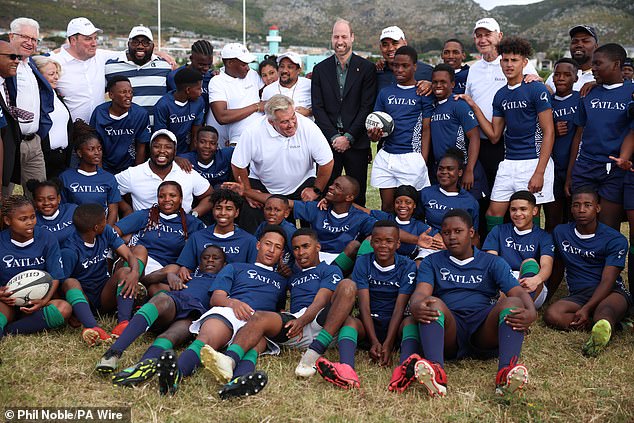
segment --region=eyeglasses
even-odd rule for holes
[[[12,61],[18,60],[18,61],[22,60],[23,55],[14,54],[0,53],[0,55],[10,57],[8,58]]]
[[[129,41],[130,46],[135,47],[139,47],[137,46],[142,45],[143,47],[147,47],[151,45],[152,43],[153,42],[147,39],[145,39],[140,41],[138,40],[133,39]]]
[[[42,40],[38,38],[34,38],[23,34],[16,33],[12,33],[15,35],[23,39],[23,40],[33,42],[31,43],[36,44],[40,42]]]

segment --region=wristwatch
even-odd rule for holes
[[[315,186],[313,186],[312,189],[317,195],[321,196],[323,194],[322,190]]]

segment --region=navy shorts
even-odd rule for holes
[[[109,279],[106,279],[101,286],[95,287],[90,290],[85,289],[82,285],[82,288],[87,299],[93,312],[93,313],[97,312],[102,309],[101,299],[102,293]]]
[[[566,169],[559,168],[555,166],[554,176],[553,191],[556,200],[561,200],[566,198],[565,189],[565,184],[567,173]]]
[[[206,312],[207,310],[199,300],[181,290],[179,291],[173,291],[165,292],[165,294],[171,298],[174,302],[176,310],[176,315],[174,320],[178,320],[188,318],[196,319]]]
[[[386,338],[391,318],[381,319],[373,317],[372,319],[375,331],[376,336],[380,343],[384,342]],[[367,337],[358,343],[358,348],[365,350],[369,350],[371,347],[371,345]],[[398,340],[395,342],[395,346],[399,345]]]
[[[625,210],[634,210],[634,172],[628,170],[624,178],[624,198],[623,205]]]
[[[590,299],[596,290],[596,286],[594,287],[589,287],[581,289],[575,292],[570,294],[562,299],[563,300],[569,301],[581,306],[585,305]],[[617,281],[611,293],[616,293],[620,294],[625,297],[629,308],[633,305],[632,298],[630,293],[624,285],[623,282]]]
[[[472,338],[485,321],[489,314],[496,304],[494,303],[484,308],[476,311],[451,311],[456,323],[456,338],[458,349],[455,358],[460,359],[466,357],[471,357],[483,359],[492,358],[498,356],[498,348],[490,350],[479,348],[472,343]]]
[[[572,171],[571,187],[573,192],[577,189],[586,186],[593,187],[598,193],[600,197],[615,203],[623,204],[623,195],[625,172],[613,163],[599,163],[587,161],[582,158],[578,158],[575,162]]]

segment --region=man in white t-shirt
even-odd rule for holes
[[[187,173],[174,163],[174,159],[176,151],[177,138],[172,132],[166,129],[155,131],[150,140],[150,159],[142,164],[131,167],[115,175],[122,197],[130,194],[133,211],[125,198],[120,203],[120,208],[126,216],[132,212],[151,208],[157,201],[157,194],[158,186],[164,181],[174,181],[179,183],[183,191],[182,207],[186,212],[198,217],[210,211],[212,206],[208,198],[212,194],[212,189],[208,181],[195,171]],[[194,198],[199,204],[192,209]]]
[[[307,117],[312,117],[311,94],[311,80],[300,76],[302,64],[302,60],[299,54],[290,51],[281,55],[277,58],[279,78],[278,80],[265,87],[262,93],[262,100],[266,101],[276,94],[282,94],[292,99],[295,105],[295,110],[300,114]]]
[[[570,29],[569,34],[571,38],[569,47],[571,58],[577,62],[578,66],[578,79],[573,85],[573,91],[579,91],[586,83],[595,81],[592,71],[592,55],[598,46],[598,36],[595,28],[587,25],[577,25]],[[546,85],[550,88],[553,94],[556,90],[553,81],[553,72],[546,81]]]
[[[259,92],[263,85],[262,81],[256,71],[250,69],[249,64],[257,59],[245,46],[239,43],[229,43],[224,46],[221,52],[221,56],[224,66],[224,72],[220,72],[217,76],[211,79],[209,85],[209,97],[210,107],[217,123],[224,126],[227,131],[226,137],[230,144],[236,145],[243,131],[261,115],[264,110],[264,102],[260,101]],[[224,140],[218,139],[221,144]]]
[[[235,180],[243,183],[245,190],[252,188],[275,194],[282,194],[293,200],[312,201],[318,200],[327,185],[334,164],[332,151],[324,135],[313,121],[296,112],[293,100],[283,95],[277,94],[270,98],[265,107],[266,116],[262,118],[244,131],[232,157],[231,165]],[[253,230],[263,218],[261,212],[256,212],[257,205],[251,202],[244,206],[241,215],[241,228],[248,230],[254,225]]]

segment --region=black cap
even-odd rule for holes
[[[578,25],[576,26],[575,26],[569,30],[569,34],[571,38],[577,33],[580,32],[585,32],[591,35],[595,40],[598,44],[598,38],[596,30],[594,27],[587,25]]]
[[[174,77],[174,82],[176,86],[183,84],[193,84],[199,81],[202,81],[203,77],[201,73],[197,71],[191,69],[186,67],[177,72]]]
[[[623,63],[622,66],[623,67],[630,67],[634,68],[633,58],[626,58]]]

